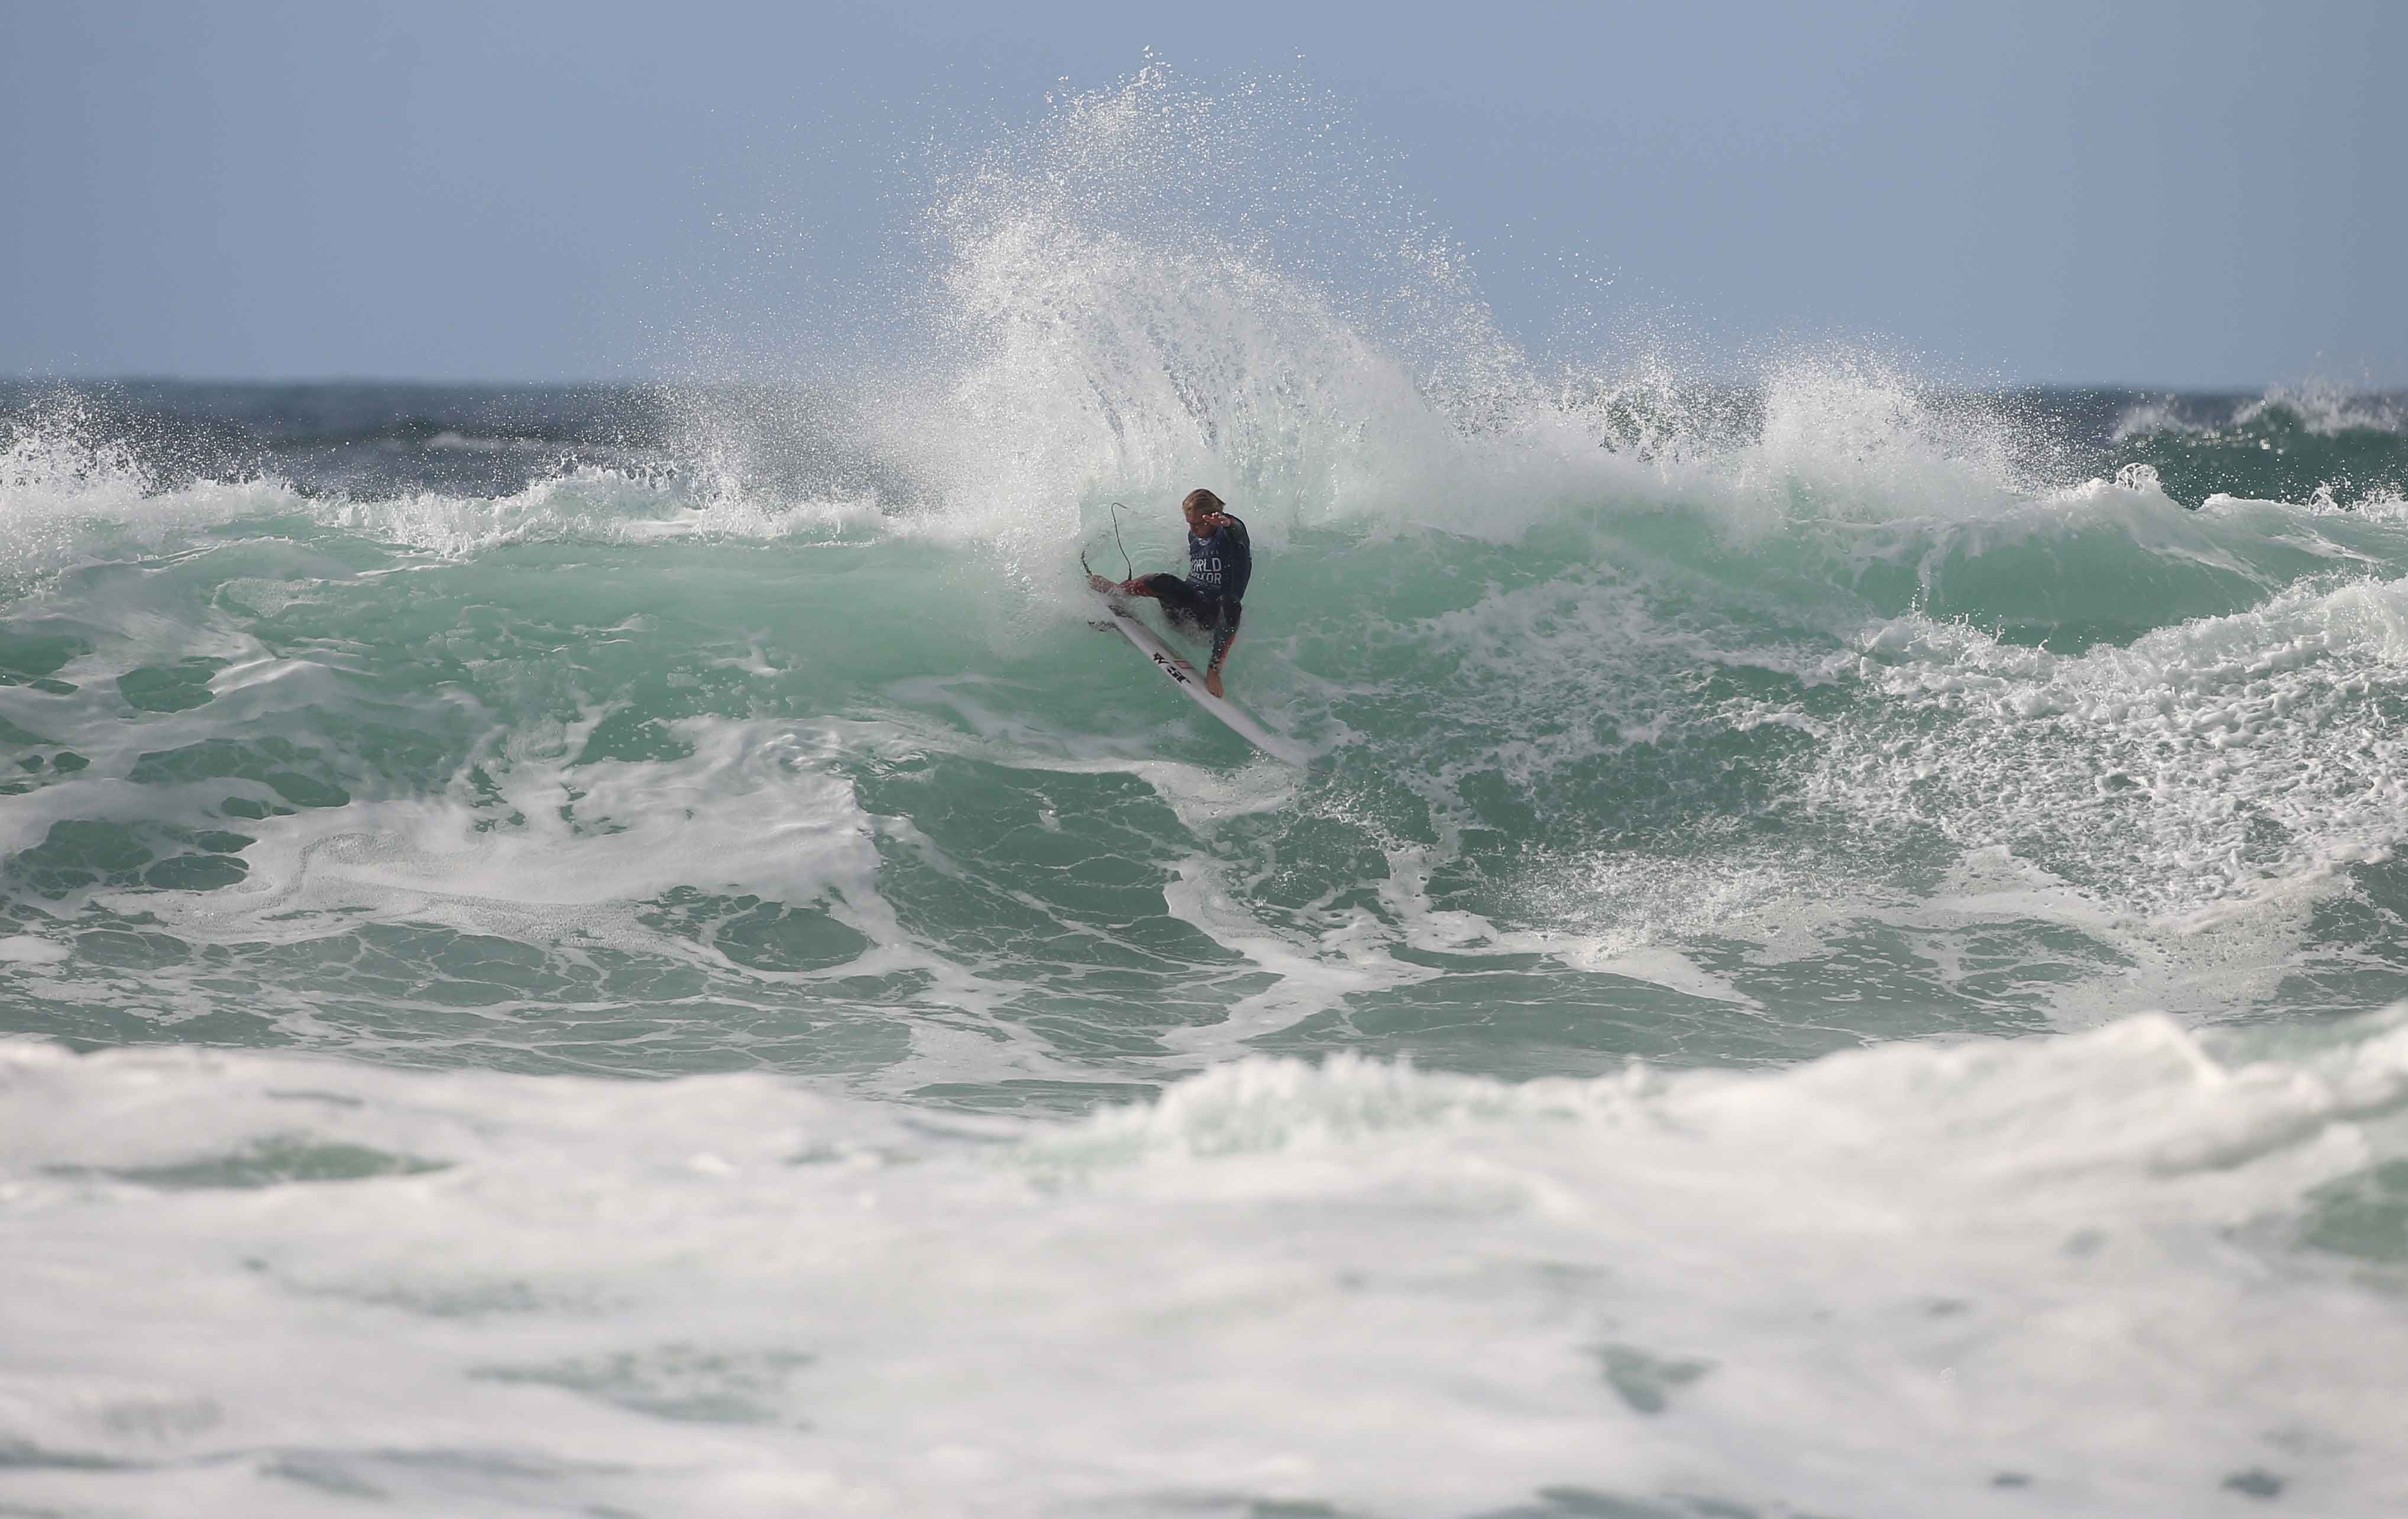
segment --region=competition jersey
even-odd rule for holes
[[[1246,529],[1241,521],[1225,514],[1225,524],[1205,537],[1188,536],[1189,584],[1201,597],[1240,603],[1251,577],[1251,552]]]

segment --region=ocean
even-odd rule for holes
[[[21,382],[0,401],[0,1514],[996,1514],[1681,1519],[2408,1512],[2408,397],[2331,386],[2216,394],[1982,387],[1828,344],[1731,369],[1563,365],[1505,337],[1449,257],[1285,256],[1276,237],[1157,236],[1081,196],[1076,173],[1133,161],[1091,120],[939,196],[917,341],[799,375],[589,387]],[[1314,756],[1300,771],[1252,752],[1091,623],[1079,567],[1174,567],[1180,494],[1208,485],[1249,523],[1257,563],[1229,694]]]

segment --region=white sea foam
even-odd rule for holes
[[[883,523],[877,501],[866,498],[782,502],[749,492],[726,480],[706,480],[698,491],[679,480],[619,468],[585,466],[538,479],[512,495],[488,499],[419,492],[390,499],[340,499],[324,504],[318,514],[330,523],[439,555],[462,557],[513,544],[559,540],[635,544],[685,538],[779,539],[795,537],[833,537],[880,529]]]
[[[629,910],[679,886],[801,903],[829,900],[858,926],[890,930],[876,893],[871,823],[809,738],[787,724],[694,721],[675,725],[694,753],[674,761],[604,761],[566,768],[599,713],[551,735],[514,733],[517,764],[494,764],[498,781],[489,795],[470,795],[466,780],[450,795],[361,801],[259,822],[245,881],[203,896],[122,903],[165,910],[164,922],[211,938],[317,932],[328,914],[431,923],[544,941],[567,935],[621,944],[652,938],[634,933]],[[147,788],[171,812],[223,792],[223,782],[201,782],[188,797],[158,785]]]
[[[2118,441],[2159,432],[2203,433],[2246,426],[2276,410],[2297,416],[2309,432],[2328,437],[2357,428],[2397,433],[2408,428],[2408,404],[2402,397],[2325,381],[2271,387],[2261,394],[2232,407],[2224,417],[2200,416],[2168,400],[2144,401],[2130,408],[2117,422],[2114,435]]]
[[[2343,864],[2383,857],[2399,840],[2408,810],[2396,704],[2408,679],[2408,581],[2387,580],[2286,592],[2258,609],[2157,630],[2131,643],[2069,656],[2008,644],[1972,628],[1902,618],[1872,642],[1885,657],[1862,669],[1890,709],[1880,719],[1835,732],[1815,768],[1815,795],[1831,805],[1862,810],[1885,829],[1927,823],[1968,848],[2012,844],[2114,905],[2143,913],[2179,912],[2315,883]]]
[[[182,533],[260,513],[294,509],[303,503],[289,484],[274,480],[231,482],[206,480],[165,485],[127,444],[108,437],[83,408],[71,400],[0,424],[0,589],[94,559],[129,558],[160,552]]]
[[[665,1508],[686,1513],[1215,1512],[1270,1502],[1430,1516],[1500,1509],[1543,1489],[1608,1501],[1888,1515],[2208,1512],[2272,1483],[2291,1512],[2366,1514],[2408,1502],[2392,1453],[2408,1332],[2394,1302],[2298,1238],[2331,1239],[2317,1202],[2407,1148],[2408,1050],[2397,1017],[2338,1028],[2279,1057],[2210,1052],[2159,1019],[2057,1041],[1870,1051],[1770,1078],[1629,1076],[1513,1086],[1356,1063],[1232,1065],[1178,1086],[1162,1102],[1054,1129],[939,1121],[751,1076],[646,1084],[379,1072],[351,1066],[181,1050],[81,1057],[18,1043],[0,1056],[0,1255],[11,1365],[0,1400],[16,1502],[141,1512],[288,1512],[374,1492],[387,1512],[460,1513],[511,1504]]]

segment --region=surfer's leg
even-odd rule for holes
[[[1221,673],[1227,655],[1238,635],[1242,612],[1241,604],[1235,600],[1220,600],[1213,605],[1211,624],[1212,632],[1212,652],[1207,669],[1207,691],[1216,697],[1223,695]]]
[[[1211,624],[1211,609],[1187,581],[1176,576],[1162,573],[1144,577],[1146,592],[1162,604],[1167,616],[1176,623],[1191,631],[1199,631]]]
[[[1225,660],[1239,633],[1242,609],[1240,601],[1223,600],[1215,605],[1210,625],[1212,629],[1212,667],[1217,668]]]

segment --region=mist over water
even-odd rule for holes
[[[2408,1331],[2408,409],[2398,397],[2305,388],[2231,396],[1968,390],[1837,349],[1689,375],[1639,339],[1586,368],[1536,361],[1485,309],[1470,262],[1326,102],[1259,87],[1208,94],[1149,72],[931,174],[884,344],[857,364],[639,388],[21,387],[0,425],[0,1498],[31,1512],[1629,1514],[2374,1513],[2408,1502],[2397,1419]],[[1230,694],[1316,756],[1300,771],[1254,753],[1090,625],[1078,564],[1171,566],[1180,494],[1207,484],[1250,523],[1258,563]]]

